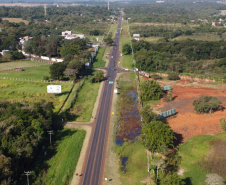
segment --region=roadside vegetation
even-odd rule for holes
[[[60,185],[69,184],[72,179],[80,154],[81,149],[82,147],[86,132],[84,130],[68,129],[64,129],[58,133],[54,136],[56,148],[55,152],[50,154],[51,158],[45,162],[45,165],[48,166],[48,169],[43,171],[38,174],[40,174],[37,178],[34,184],[38,184],[43,183],[47,185],[56,184],[56,185]],[[38,159],[41,160],[41,158]],[[43,157],[46,158],[48,157]]]
[[[122,28],[120,34],[120,47],[119,45],[120,53],[124,54],[120,58],[122,68],[124,68],[133,69],[134,67],[133,61],[133,57],[131,51],[130,52],[131,44],[130,37],[129,26],[128,21],[124,20],[122,22]],[[126,47],[128,48],[125,48]]]
[[[75,116],[73,120],[80,122],[89,122],[92,116],[92,112],[97,98],[98,92],[100,86],[100,82],[93,83],[92,80],[93,77],[89,77],[85,80],[84,84],[78,94],[77,98],[70,111],[71,114]],[[99,71],[95,71],[94,74],[98,72]]]
[[[93,67],[105,67],[106,63],[107,62],[103,59],[104,57],[104,53],[106,48],[102,46],[101,46],[98,51],[97,55],[94,60]]]

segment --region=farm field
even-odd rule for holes
[[[198,99],[202,95],[209,95],[217,97],[222,103],[223,107],[226,107],[226,86],[210,84],[206,84],[202,82],[195,82],[182,80],[175,82],[171,82],[164,80],[159,82],[162,86],[167,85],[171,85],[173,90],[172,93],[175,100],[168,103],[162,101],[160,104],[155,105],[155,110],[161,110],[161,112],[172,109],[172,108],[176,108],[177,115],[167,119],[167,122],[171,127],[177,135],[179,140],[178,142],[185,142],[189,138],[196,136],[196,135],[215,134],[222,132],[221,127],[219,123],[220,118],[225,117],[226,113],[226,108],[222,111],[217,111],[211,114],[197,114],[194,112],[194,108],[192,104],[194,100]]]
[[[48,185],[52,184],[59,185],[69,184],[76,168],[76,165],[78,161],[85,136],[86,132],[84,130],[70,129],[65,129],[61,131],[54,137],[58,139],[59,139],[57,146],[56,154],[47,161],[48,169],[40,175],[43,177],[38,177],[37,182],[34,184],[44,184]]]
[[[1,18],[4,20],[8,20],[10,22],[18,23],[23,22],[27,25],[29,22],[30,21],[24,20],[21,18]],[[1,7],[1,3],[0,5]]]

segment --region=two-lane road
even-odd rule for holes
[[[101,185],[103,180],[104,166],[106,156],[105,156],[107,145],[109,124],[110,120],[111,112],[111,108],[113,92],[114,84],[109,84],[109,80],[114,82],[117,73],[117,69],[115,69],[117,64],[119,40],[121,27],[121,22],[122,18],[120,14],[117,31],[114,39],[114,43],[113,50],[111,51],[109,63],[107,69],[107,81],[105,81],[100,102],[100,104],[96,119],[96,124],[94,127],[94,132],[91,139],[91,145],[86,156],[87,156],[87,160],[85,162],[84,166],[83,175],[80,182],[81,185]]]

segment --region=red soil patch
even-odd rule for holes
[[[172,85],[173,91],[173,95],[175,98],[175,100],[169,103],[163,102],[155,107],[162,107],[162,112],[170,109],[175,108],[178,113],[176,116],[174,116],[167,120],[168,123],[177,135],[181,138],[181,142],[185,142],[187,139],[197,135],[212,134],[216,134],[222,131],[221,127],[219,123],[220,118],[226,117],[226,109],[210,114],[198,114],[194,113],[194,106],[192,105],[193,101],[197,99],[202,95],[209,95],[217,97],[222,102],[222,106],[226,108],[226,87],[219,86],[218,89],[202,87],[198,84],[195,86],[181,86],[192,82],[186,81],[179,81],[176,85]]]

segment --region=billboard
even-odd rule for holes
[[[48,85],[47,88],[47,93],[62,93],[62,90],[61,85]]]
[[[133,37],[140,37],[140,34],[133,34]]]

